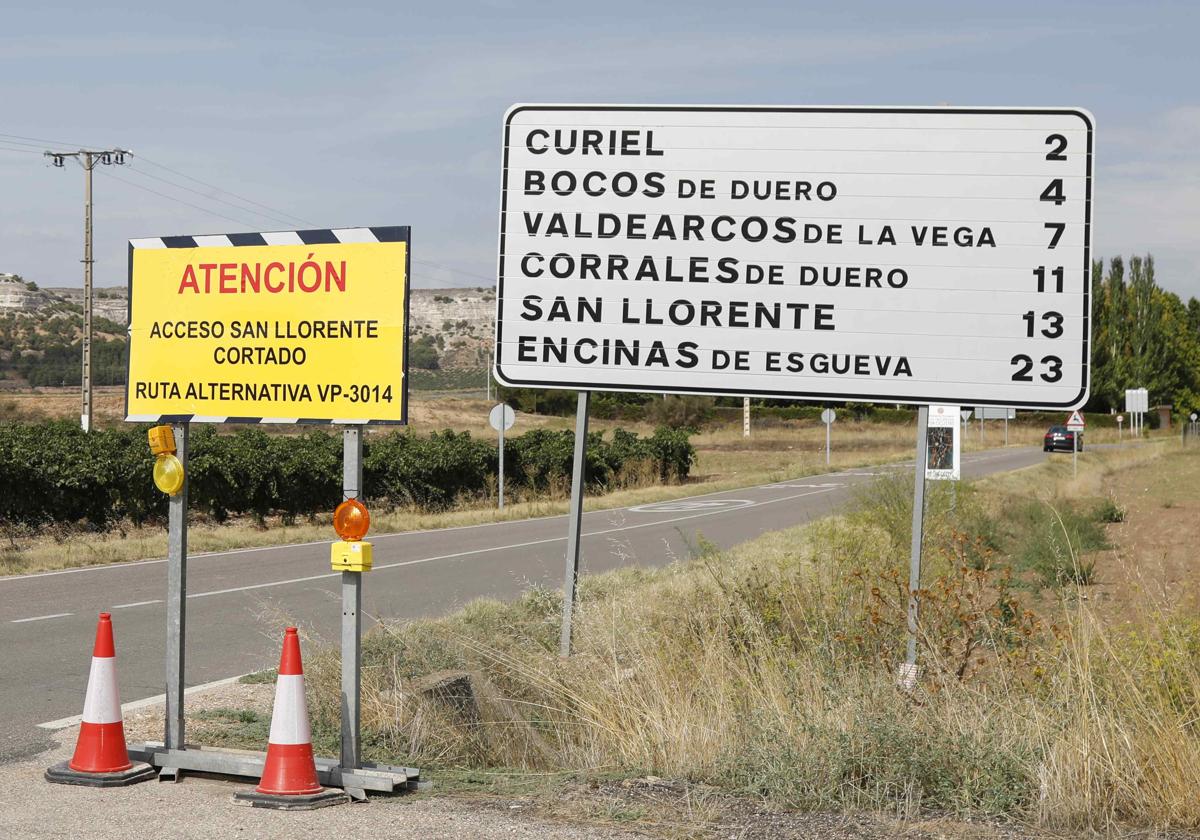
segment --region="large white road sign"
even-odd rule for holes
[[[504,128],[496,371],[501,381],[518,386],[1032,407],[1076,407],[1088,392],[1089,278],[1093,126],[1089,113],[1077,109],[955,108],[800,108],[524,105],[509,110]]]

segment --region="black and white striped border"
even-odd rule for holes
[[[133,277],[133,252],[137,249],[171,249],[176,248],[305,245],[390,242],[409,242],[411,229],[407,226],[384,226],[243,233],[129,239],[129,279],[127,323],[132,325]],[[331,418],[209,416],[205,415],[140,415],[126,414],[126,422],[177,423],[208,423],[326,425],[406,425],[408,404],[408,358],[407,335],[410,268],[410,258],[406,249],[405,281],[405,341],[403,378],[401,384],[401,420]],[[127,355],[126,386],[126,407],[129,403],[130,362]]]
[[[368,227],[287,231],[189,236],[175,236],[129,240],[130,249],[282,245],[309,245],[346,243],[409,242],[409,226],[392,227]]]

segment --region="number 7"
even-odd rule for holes
[[[1066,224],[1059,222],[1047,222],[1043,224],[1045,229],[1054,231],[1048,246],[1049,249],[1055,249],[1065,230]]]

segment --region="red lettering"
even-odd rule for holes
[[[235,284],[237,279],[236,270],[238,264],[230,263],[225,263],[219,265],[219,293],[224,294],[233,294],[239,292]]]
[[[245,292],[248,288],[257,293],[260,291],[260,274],[261,264],[256,263],[252,266],[245,264],[241,264],[241,283],[242,291]]]
[[[186,288],[190,288],[199,295],[199,290],[195,273],[193,268],[190,264],[185,267],[179,288],[178,294],[182,294]]]
[[[276,281],[275,285],[272,284],[271,275],[272,271],[277,271],[282,272],[284,268],[283,264],[277,262],[273,262],[267,265],[263,273],[263,285],[270,293],[278,293],[283,291],[284,287],[282,281]]]

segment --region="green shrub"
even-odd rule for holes
[[[153,486],[145,425],[84,433],[73,422],[0,423],[0,527],[36,529],[52,523],[83,524],[100,529],[126,518],[135,525],[166,514],[166,497]],[[341,499],[342,436],[315,429],[300,435],[272,436],[256,426],[221,435],[214,427],[200,425],[189,432],[189,503],[219,522],[236,515],[253,515],[259,522],[277,512],[287,521],[332,510]],[[498,460],[494,441],[448,430],[421,437],[407,430],[369,437],[364,448],[365,495],[386,505],[444,510],[463,498],[480,498],[491,492]],[[647,438],[618,429],[608,441],[599,433],[588,435],[585,479],[593,492],[646,480],[681,481],[687,478],[696,454],[685,431],[661,428]],[[573,458],[573,432],[536,430],[506,440],[508,486],[543,493],[569,485]]]

